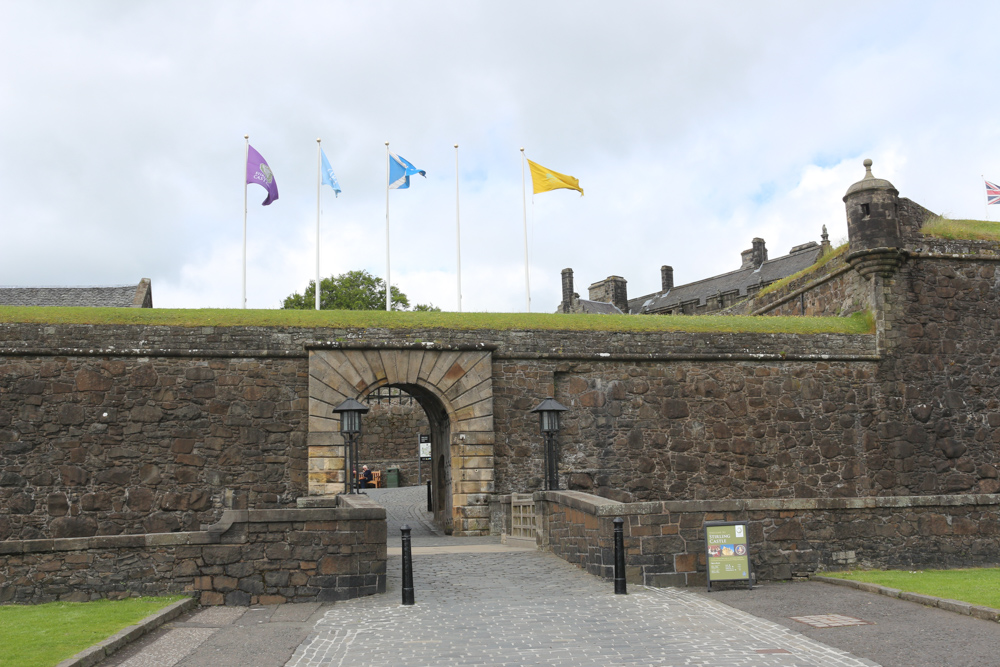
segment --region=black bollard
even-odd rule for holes
[[[405,524],[401,528],[402,554],[402,605],[415,605],[413,582],[410,527]]]
[[[614,589],[615,594],[627,594],[627,588],[625,576],[625,562],[624,547],[623,528],[624,520],[620,517],[613,519],[614,529]]]
[[[426,484],[427,484],[427,512],[433,512],[432,499],[431,480],[428,480]]]

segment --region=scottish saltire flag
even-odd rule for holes
[[[997,185],[986,180],[985,182],[987,197],[987,205],[1000,204],[1000,186]]]
[[[330,187],[334,190],[336,198],[341,193],[341,189],[331,166],[324,152],[320,148],[321,152],[321,158],[322,184],[331,186]]]
[[[410,186],[409,176],[419,174],[426,177],[426,172],[415,167],[405,159],[397,155],[390,152],[389,177],[389,189],[405,189]]]
[[[265,159],[251,146],[248,145],[248,149],[246,171],[246,184],[258,184],[265,188],[268,194],[266,199],[261,204],[265,206],[270,204],[279,198],[276,182],[273,174]]]

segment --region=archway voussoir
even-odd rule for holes
[[[441,381],[444,377],[451,369],[462,353],[454,351],[442,351],[434,365],[433,369],[427,377],[427,382],[434,387],[439,387]]]
[[[418,371],[418,382],[422,382],[426,384],[430,384],[429,378],[441,355],[441,352],[437,350],[426,350],[423,354]]]
[[[355,385],[356,391],[361,391],[363,388],[377,383],[378,378],[372,368],[369,360],[363,350],[347,350],[343,352],[346,359],[351,365],[360,379],[361,386]]]
[[[379,350],[364,350],[362,354],[367,363],[370,370],[374,377],[374,381],[369,384],[384,384],[386,380],[386,374],[384,365],[381,354]]]

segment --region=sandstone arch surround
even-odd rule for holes
[[[485,346],[439,346],[427,344],[396,346],[377,346],[362,344],[332,343],[308,347],[309,363],[308,491],[310,496],[326,496],[344,492],[346,478],[344,441],[339,431],[340,426],[331,409],[347,398],[360,399],[377,388],[389,385],[400,387],[412,394],[424,408],[431,421],[435,463],[439,452],[446,453],[451,475],[446,492],[438,497],[442,502],[440,518],[451,518],[455,535],[489,535],[489,497],[494,491],[494,442],[492,364],[492,349]]]

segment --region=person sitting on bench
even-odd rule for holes
[[[359,484],[360,488],[368,488],[373,479],[373,474],[367,465],[363,465],[362,470],[360,475]]]

